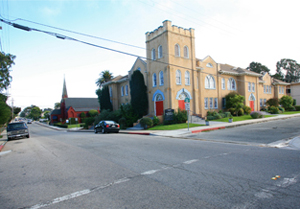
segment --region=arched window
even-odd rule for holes
[[[135,70],[137,70],[141,72],[141,68],[139,67]]]
[[[159,85],[164,85],[164,82],[163,71],[160,71],[159,74]]]
[[[156,60],[156,55],[155,57],[156,53],[155,55],[155,49],[152,49],[151,54],[151,58],[152,60]]]
[[[163,54],[162,50],[162,46],[160,45],[158,48],[158,58],[162,58]]]
[[[205,82],[205,88],[208,89],[215,89],[216,86],[214,77],[210,75],[208,75],[207,77],[206,75]]]
[[[234,79],[233,78],[229,78],[228,81],[227,86],[228,90],[236,90],[236,83]]]
[[[180,57],[180,46],[177,44],[175,44],[175,55],[176,57]]]
[[[184,46],[184,58],[189,58],[189,50],[187,46]]]
[[[181,84],[181,72],[182,71],[178,70],[176,72],[176,84]]]
[[[212,67],[214,66],[210,63],[207,63],[206,67],[214,68]]]
[[[190,85],[190,74],[187,70],[185,73],[185,85]]]
[[[157,80],[156,73],[154,73],[153,76],[153,87],[156,87],[157,85]]]

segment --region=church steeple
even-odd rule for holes
[[[62,95],[62,99],[67,98],[68,98],[67,90],[66,86],[65,77],[64,79],[63,90]]]

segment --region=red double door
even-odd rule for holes
[[[250,103],[250,107],[253,112],[254,110],[254,101],[249,101]]]
[[[156,110],[156,116],[159,116],[163,115],[163,101],[157,101],[155,102]]]

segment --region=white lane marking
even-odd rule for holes
[[[142,175],[150,175],[155,173],[161,170],[150,170],[142,173],[140,174]]]
[[[191,164],[200,160],[196,159],[192,159],[194,160],[191,160],[183,162],[183,164]]]
[[[3,155],[7,154],[11,152],[11,150],[6,151],[0,152],[0,156]]]
[[[58,198],[56,198],[50,201],[44,202],[46,203],[37,204],[33,206],[29,207],[24,207],[24,209],[37,209],[52,205],[60,202],[68,200],[85,195],[86,195],[97,190],[106,188],[113,185],[123,183],[131,180],[129,179],[131,178],[126,177],[125,178],[119,179],[111,183],[101,186],[96,187],[92,189],[87,189],[69,194]],[[142,173],[139,175],[151,175],[157,172],[169,169],[174,168],[180,165],[180,164],[176,165],[170,166],[165,166],[160,169],[154,170],[150,170]],[[181,164],[190,164],[198,161],[197,159],[193,159],[193,160],[186,161]]]

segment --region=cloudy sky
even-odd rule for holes
[[[294,0],[229,0],[225,1],[215,0],[84,0],[50,0],[31,1],[19,0],[0,0],[0,18],[18,24],[44,31],[61,34],[97,45],[130,53],[145,57],[145,33],[161,26],[164,20],[171,20],[172,24],[185,28],[195,28],[196,41],[196,57],[201,59],[209,55],[218,63],[226,63],[238,67],[247,68],[252,61],[259,62],[267,66],[274,75],[276,67],[276,62],[283,58],[290,58],[300,62],[299,22],[300,18],[300,1]],[[21,30],[0,22],[1,51],[16,55],[15,64],[12,68],[13,81],[8,92],[10,96],[8,103],[13,100],[15,106],[24,108],[33,104],[42,108],[53,108],[55,102],[60,102],[64,77],[65,77],[69,97],[96,97],[95,91],[98,87],[94,84],[101,71],[108,70],[115,76],[120,75],[126,75],[134,63],[136,58],[69,40],[63,40],[41,32]],[[133,45],[138,47],[132,47],[127,45]]]

